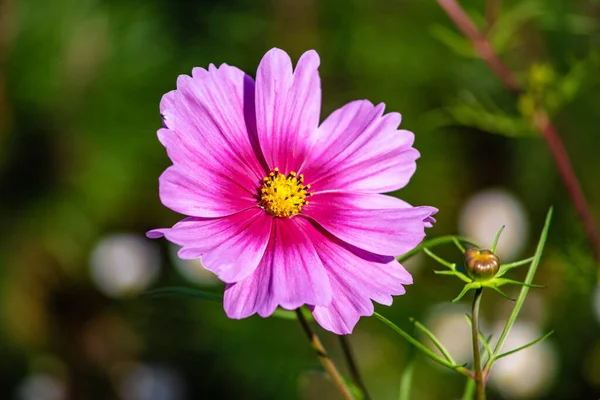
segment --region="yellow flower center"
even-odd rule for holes
[[[307,197],[313,194],[307,191],[311,185],[304,185],[304,176],[293,171],[286,175],[280,173],[278,168],[275,168],[269,175],[264,178],[262,186],[260,190],[260,205],[268,212],[272,215],[278,217],[290,217],[299,213],[304,205],[308,204]]]

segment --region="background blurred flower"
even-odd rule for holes
[[[556,351],[550,338],[500,360],[496,362],[490,376],[490,382],[505,398],[516,399],[524,399],[539,398],[552,390],[554,379],[558,371],[557,365],[558,363]],[[531,342],[544,335],[535,325],[525,322],[518,321],[512,328],[501,351],[504,352],[512,350]],[[494,336],[498,337],[501,331],[501,325]]]
[[[130,234],[115,234],[103,238],[96,246],[91,255],[90,261],[92,278],[100,291],[110,297],[128,296],[137,294],[149,287],[156,278],[159,271],[159,254],[155,244],[141,236]]]
[[[528,234],[528,224],[524,208],[519,200],[507,190],[495,188],[487,189],[477,193],[466,201],[460,213],[459,222],[459,232],[471,238],[484,249],[490,247],[499,228],[505,224],[505,228],[499,240],[496,252],[502,262],[514,260],[524,248]]]
[[[0,241],[0,394],[15,399],[18,388],[32,373],[31,360],[39,354],[53,354],[62,359],[70,375],[63,383],[75,399],[117,397],[96,360],[87,358],[82,344],[82,331],[93,330],[111,343],[127,343],[133,330],[139,342],[130,357],[141,357],[143,364],[168,365],[180,373],[191,395],[211,399],[292,399],[298,396],[297,376],[315,364],[314,355],[298,343],[304,339],[288,322],[277,319],[233,321],[224,318],[218,305],[177,297],[146,298],[102,296],[90,274],[90,254],[101,239],[117,232],[141,233],[153,227],[171,225],[178,217],[158,201],[156,178],[171,162],[148,135],[160,125],[156,103],[173,85],[173,77],[198,65],[227,62],[251,72],[269,47],[282,47],[296,60],[305,49],[314,48],[321,54],[323,91],[322,117],[351,100],[363,98],[385,102],[389,110],[399,110],[417,136],[415,145],[425,156],[418,161],[419,171],[400,195],[410,203],[434,204],[443,211],[430,235],[455,234],[457,218],[468,194],[502,186],[523,204],[527,226],[540,226],[550,204],[555,206],[555,218],[535,281],[548,289],[529,291],[526,309],[538,294],[546,304],[542,326],[556,331],[552,338],[560,369],[550,392],[541,399],[600,399],[600,327],[592,308],[597,268],[549,152],[541,137],[518,138],[532,131],[501,84],[482,63],[435,2],[374,0],[343,3],[312,0],[259,2],[250,0],[204,1],[85,0],[23,1],[0,0],[0,221],[5,231]],[[600,217],[600,163],[596,113],[600,103],[598,2],[594,0],[554,1],[506,0],[489,34],[502,58],[525,80],[540,63],[552,68],[554,79],[542,100],[563,103],[553,114],[595,218]],[[398,381],[409,346],[370,318],[357,325],[354,333],[368,334],[383,347],[384,357],[371,365],[363,354],[356,354],[374,399],[398,399]],[[431,307],[454,298],[461,287],[433,274],[434,261],[422,256],[418,272],[405,265],[423,290],[411,287],[409,297],[384,310],[386,316],[399,323],[412,317],[424,322]],[[419,359],[414,372],[414,400],[459,398],[465,381]],[[156,285],[190,285],[177,272],[163,242],[165,266]],[[498,321],[507,315],[497,310],[512,303],[492,294],[483,298],[483,312]],[[483,23],[483,2],[464,2],[471,16]],[[462,262],[455,248],[440,248],[440,255],[454,262]],[[335,339],[323,334],[328,350],[342,363]],[[101,316],[117,315],[129,328],[123,332]],[[526,236],[523,257],[533,252],[533,235]],[[501,397],[490,384],[489,398]],[[321,400],[321,391],[304,398]]]
[[[186,259],[179,258],[177,254],[181,247],[174,244],[169,244],[169,255],[172,262],[178,271],[184,278],[192,283],[202,286],[213,286],[219,283],[220,281],[216,275],[204,267],[200,258]]]
[[[18,400],[62,400],[67,399],[67,393],[65,383],[55,376],[45,373],[40,373],[27,376],[17,389],[15,398]]]
[[[187,398],[185,392],[184,383],[180,375],[173,369],[163,365],[141,364],[120,365],[118,369],[119,374],[118,378],[120,382],[118,390],[120,397],[124,400],[182,400]]]

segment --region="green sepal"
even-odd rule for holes
[[[458,296],[452,300],[452,302],[456,302],[458,301],[470,290],[480,289],[483,285],[479,282],[472,282],[465,284],[462,290]]]

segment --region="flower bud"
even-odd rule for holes
[[[500,264],[499,258],[489,250],[481,250],[472,248],[467,250],[465,254],[466,268],[468,274],[474,281],[485,281],[493,278],[499,270]]]

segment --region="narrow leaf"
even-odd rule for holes
[[[439,263],[449,268],[450,270],[455,271],[456,269],[456,264],[452,263],[449,262],[443,259],[432,252],[427,248],[425,248],[424,251],[426,254],[435,260]]]
[[[469,290],[477,289],[481,287],[482,286],[478,283],[473,282],[465,285],[464,286],[462,290],[458,296],[452,300],[452,302],[456,302],[460,300]]]
[[[455,271],[445,270],[434,270],[433,272],[438,275],[449,275],[456,276],[456,272]]]
[[[401,336],[416,348],[428,357],[434,361],[442,365],[455,370],[456,364],[450,363],[433,352],[405,331],[383,316],[376,312],[375,311],[373,315]]]
[[[499,271],[496,275],[496,277],[500,277],[510,270],[530,263],[533,259],[533,257],[531,257],[526,259],[511,263],[501,265]]]
[[[512,301],[516,301],[516,299],[512,298],[496,286],[491,285],[489,286],[485,286],[495,291],[507,299]]]
[[[461,253],[465,254],[466,250],[465,248],[456,237],[453,237],[453,241],[456,246],[461,252]]]
[[[555,332],[551,331],[539,338],[525,345],[510,351],[501,354],[495,357],[495,360],[502,358],[515,353],[522,350],[534,345],[544,340],[550,336]]]
[[[431,248],[446,244],[450,244],[457,240],[463,243],[474,245],[471,241],[463,237],[457,236],[443,236],[435,238],[429,239],[424,241],[415,248],[401,256],[395,258],[400,262],[402,262],[424,250],[426,248]]]
[[[529,290],[529,287],[523,286],[514,308],[507,322],[495,347],[493,356],[490,358],[486,364],[485,369],[489,375],[494,362],[518,316]],[[541,259],[548,233],[553,212],[553,208],[550,208],[547,214],[545,224],[542,230],[534,258],[532,262],[524,283],[531,284],[538,266]]]
[[[446,359],[449,362],[453,364],[457,364],[456,363],[448,351],[439,340],[430,330],[420,323],[414,319],[410,317],[410,321],[414,324],[416,328],[422,331],[433,343],[440,351]]]
[[[508,284],[510,284],[522,286],[526,286],[530,288],[545,288],[545,286],[541,285],[533,284],[529,284],[525,282],[522,282],[510,279],[503,278],[499,278],[494,280],[496,286],[499,287]]]
[[[494,253],[495,253],[500,236],[502,233],[505,227],[505,225],[502,225],[496,234],[496,235],[492,244],[491,248],[491,252]]]

